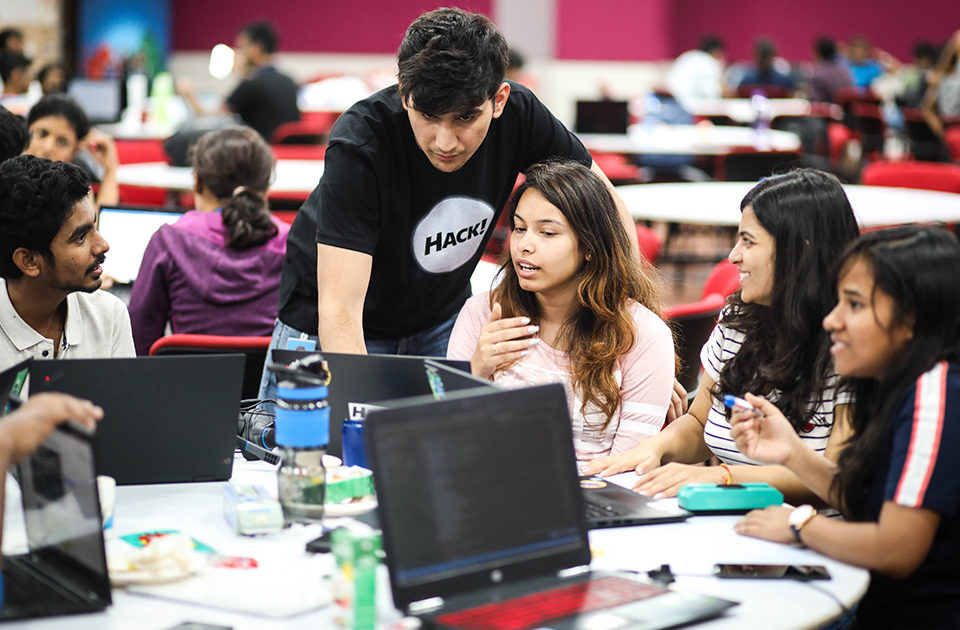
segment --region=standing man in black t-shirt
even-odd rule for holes
[[[297,86],[291,78],[279,72],[273,65],[273,56],[277,48],[277,34],[270,23],[261,21],[248,24],[237,35],[235,43],[244,78],[226,100],[227,107],[241,117],[244,123],[257,131],[269,143],[276,128],[283,123],[300,120],[300,115],[297,104]]]
[[[508,45],[488,17],[455,9],[440,9],[421,15],[408,29],[398,51],[398,83],[359,102],[341,115],[330,134],[323,178],[300,210],[290,232],[281,283],[279,315],[271,348],[313,347],[317,342],[327,352],[411,354],[444,356],[452,324],[470,292],[469,280],[520,172],[532,164],[553,157],[573,159],[589,166],[610,185],[581,143],[525,87],[504,80]],[[275,397],[275,384],[265,372],[260,398]],[[634,231],[633,221],[617,194],[613,193],[630,234]]]

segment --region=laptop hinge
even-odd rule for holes
[[[571,567],[557,571],[557,577],[561,579],[565,579],[590,572],[590,565],[580,565],[582,566]]]
[[[441,609],[445,603],[442,597],[433,597],[427,599],[411,602],[408,607],[408,610],[411,615],[422,615]]]

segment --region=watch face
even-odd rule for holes
[[[802,505],[791,512],[788,518],[788,523],[793,526],[799,526],[806,523],[816,512],[812,506],[808,505]]]

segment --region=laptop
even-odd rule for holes
[[[394,601],[406,614],[418,616],[433,627],[448,629],[496,628],[668,628],[719,615],[735,602],[697,594],[676,592],[637,581],[628,575],[589,573],[591,556],[565,393],[560,383],[517,390],[449,393],[444,401],[408,399],[391,408],[371,411],[366,422],[367,451],[374,473],[384,545]]]
[[[121,97],[122,98],[120,78],[115,78],[99,80],[83,78],[74,78],[69,82],[68,93],[83,109],[92,124],[110,123],[119,121],[122,113]]]
[[[118,284],[131,284],[137,277],[145,250],[152,236],[163,225],[174,223],[181,218],[182,213],[168,210],[130,206],[105,206],[100,209],[98,223],[98,230],[111,247],[103,264],[104,273],[114,278]]]
[[[575,129],[576,133],[617,134],[627,134],[630,117],[629,112],[629,105],[628,101],[602,100],[600,101],[577,101],[576,110]]]
[[[479,380],[469,374],[469,362],[405,355],[360,355],[322,352],[331,374],[327,400],[330,410],[330,440],[326,451],[340,457],[342,453],[341,423],[348,418],[362,418],[375,403],[414,396],[432,395],[431,383],[425,369],[426,362],[430,361],[434,365],[457,369],[457,374],[444,376],[444,383],[451,391],[464,388],[465,381],[458,379],[459,374],[469,379],[469,388],[484,384],[494,387],[492,383]],[[309,351],[274,349],[271,355],[273,361],[285,364],[314,353]]]
[[[17,466],[17,477],[20,482],[29,553],[3,556],[3,605],[0,609],[0,620],[45,617],[103,610],[111,603],[111,591],[106,561],[99,500],[95,476],[94,451],[90,431],[69,422],[58,427],[33,453]]]
[[[31,392],[60,391],[93,401],[104,409],[104,419],[100,422],[94,439],[98,465],[97,473],[114,477],[119,485],[228,480],[231,475],[236,436],[244,358],[238,355],[198,355],[102,359],[43,360],[33,362],[31,369]]]
[[[29,374],[29,367],[33,358],[28,358],[0,372],[0,416],[4,415],[18,406],[19,406],[19,394]]]

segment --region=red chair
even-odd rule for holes
[[[288,145],[272,145],[271,149],[274,155],[277,160],[323,160],[325,157],[326,145]]]
[[[270,212],[274,218],[291,226],[296,217],[298,210],[274,210]]]
[[[863,170],[861,180],[864,185],[915,188],[956,193],[960,193],[960,165],[945,163],[910,161],[884,161],[868,164]]]
[[[851,121],[850,126],[861,142],[864,156],[876,157],[882,155],[884,148],[886,129],[886,125],[880,105],[869,102],[853,101],[850,106]]]
[[[171,354],[181,355],[239,353],[245,355],[245,364],[241,399],[257,398],[264,363],[266,359],[271,337],[251,337],[177,333],[162,337],[152,344],[148,356]]]
[[[614,153],[608,153],[594,152],[592,155],[594,161],[612,182],[618,184],[632,184],[643,183],[644,180],[639,167],[628,160],[626,156]]]
[[[945,132],[945,142],[950,152],[952,159],[956,161],[960,161],[960,125],[956,125],[947,128]]]
[[[713,267],[706,280],[702,291],[701,300],[708,298],[711,295],[720,295],[725,298],[732,294],[740,287],[739,282],[739,271],[736,265],[726,260],[718,263]]]
[[[168,162],[168,157],[160,140],[138,140],[118,139],[116,143],[119,164],[129,164],[151,162]],[[153,188],[125,185],[119,185],[119,198],[121,203],[127,204],[163,207],[167,205],[168,198],[167,191],[162,188]]]
[[[677,305],[663,310],[663,318],[671,324],[676,333],[677,353],[681,362],[681,369],[677,379],[688,392],[692,392],[698,387],[700,364],[699,356],[702,347],[708,339],[714,327],[725,302],[724,296],[714,293],[695,303]]]
[[[793,96],[795,90],[791,87],[780,85],[769,85],[757,84],[753,85],[743,84],[738,86],[736,94],[738,98],[749,98],[756,92],[760,92],[768,98],[789,98]]]
[[[280,124],[274,131],[271,138],[271,144],[276,145],[284,144],[307,145],[317,145],[325,143],[333,122],[327,119],[314,119],[313,118]]]
[[[636,231],[640,253],[650,264],[655,264],[663,245],[662,241],[655,231],[645,225],[637,224]]]

